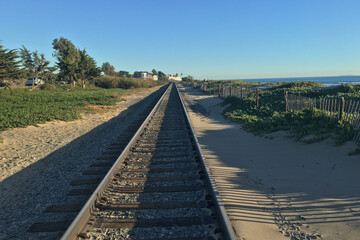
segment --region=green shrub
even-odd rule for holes
[[[280,130],[290,131],[290,136],[297,140],[300,140],[306,136],[313,135],[313,139],[308,139],[303,142],[309,143],[322,140],[332,135],[333,134],[337,144],[341,144],[352,139],[355,133],[355,129],[347,122],[339,122],[336,120],[325,120],[325,113],[319,110],[304,109],[303,111],[289,112],[285,113],[283,109],[284,104],[279,97],[275,90],[271,95],[268,91],[263,93],[263,98],[258,109],[254,99],[241,99],[234,97],[225,98],[224,105],[230,104],[224,110],[223,114],[230,119],[242,123],[244,129],[254,133],[255,134],[261,134],[268,133]]]
[[[40,86],[40,89],[43,90],[49,91],[53,91],[57,90],[57,86],[53,84],[44,84]]]
[[[322,111],[315,109],[314,110],[306,109],[302,111],[284,113],[285,105],[284,94],[286,90],[290,94],[315,98],[323,97],[339,99],[344,96],[345,101],[352,100],[360,101],[360,85],[353,85],[345,84],[328,88],[316,82],[298,81],[300,82],[287,82],[271,83],[270,85],[275,86],[270,89],[260,90],[259,95],[259,106],[257,109],[255,98],[249,98],[241,99],[234,97],[229,97],[224,100],[224,105],[228,105],[223,114],[228,118],[242,123],[245,129],[254,133],[259,134],[271,132],[279,130],[289,130],[292,137],[308,143],[322,140],[332,135],[338,145],[352,139],[356,131],[347,121],[337,121],[336,119],[328,120]],[[224,80],[221,84],[227,86],[233,86],[233,82],[227,84]],[[312,138],[301,140],[306,136],[311,136]]]
[[[95,81],[95,85],[102,88],[122,88],[126,89],[133,88],[145,88],[152,87],[157,85],[159,84],[155,81],[151,80],[145,80],[138,78],[130,78],[114,76],[109,76],[103,75],[105,76],[101,76],[94,79]]]

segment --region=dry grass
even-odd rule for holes
[[[113,111],[118,109],[119,108],[115,106],[97,105],[93,105],[86,103],[84,103],[83,106],[87,108],[83,111],[83,113],[96,114],[104,114],[110,111]]]
[[[113,92],[112,97],[116,98],[114,99],[124,100],[126,99],[123,99],[124,94],[114,93]]]

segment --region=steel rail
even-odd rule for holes
[[[138,138],[147,124],[149,120],[153,115],[156,110],[160,104],[162,100],[169,90],[171,86],[171,83],[160,98],[155,106],[137,131],[123,151],[117,159],[109,171],[95,190],[69,227],[68,228],[61,238],[61,240],[77,239],[79,234],[86,228],[86,225],[91,216],[91,214],[96,207],[96,200],[102,195],[105,188],[118,169],[119,169],[130,151],[131,147],[135,144]]]
[[[96,211],[98,198],[99,199],[104,196],[106,187],[117,172],[122,167],[123,163],[128,156],[132,148],[137,142],[150,120],[154,115],[160,104],[171,88],[171,84],[161,97],[155,106],[147,117],[129,143],[121,154],[117,159],[109,171],[91,196],[67,230],[64,234],[61,239],[78,239],[78,237],[85,233],[89,220]],[[193,142],[195,147],[194,151],[200,160],[200,169],[202,169],[205,175],[206,188],[210,194],[214,207],[215,215],[218,223],[222,230],[222,236],[226,239],[236,239],[235,234],[232,227],[220,198],[219,194],[216,188],[214,180],[211,176],[210,171],[206,163],[197,138],[193,129],[183,101],[178,89],[174,83],[173,86],[176,90],[177,96],[179,99],[181,110],[183,113],[184,119]]]
[[[196,144],[196,150],[200,158],[203,169],[206,174],[206,179],[208,183],[210,193],[212,197],[215,207],[217,218],[222,229],[224,234],[224,237],[229,240],[233,240],[237,239],[234,231],[223,204],[220,197],[219,192],[217,191],[215,182],[211,174],[209,167],[208,167],[203,154],[198,140],[195,134],[195,132],[191,124],[190,119],[183,101],[177,87],[176,88],[182,106],[182,110],[184,113],[187,122],[190,129],[190,132]]]

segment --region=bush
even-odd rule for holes
[[[334,134],[336,144],[341,144],[352,139],[355,133],[355,129],[347,122],[339,122],[335,119],[329,120],[325,120],[325,113],[319,110],[304,109],[303,111],[289,112],[285,113],[280,106],[283,105],[278,98],[275,90],[272,95],[266,95],[264,92],[262,104],[257,108],[253,99],[241,99],[234,97],[229,97],[224,101],[224,105],[229,104],[223,113],[228,118],[241,123],[245,129],[256,134],[261,134],[268,133],[280,130],[290,131],[290,136],[297,140],[302,140],[306,136],[313,136],[315,138],[303,141],[309,143],[316,141],[320,141]]]
[[[114,76],[104,76],[106,75],[95,78],[95,85],[102,88],[121,88],[125,89],[134,88],[145,88],[152,87],[157,85],[159,84],[155,81],[151,80],[145,80],[138,78],[130,78]]]
[[[57,86],[52,84],[44,84],[40,86],[40,89],[43,90],[49,91],[53,91],[57,90]]]

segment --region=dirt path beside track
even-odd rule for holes
[[[315,239],[338,240],[352,240],[359,239],[360,233],[360,164],[359,155],[350,156],[346,154],[356,148],[354,144],[350,143],[340,147],[335,147],[330,140],[312,144],[299,143],[285,137],[285,134],[280,132],[272,134],[273,139],[256,136],[241,129],[241,125],[225,120],[221,113],[223,108],[220,104],[222,100],[213,96],[204,95],[197,90],[187,87],[179,88],[183,94],[193,126],[225,206],[239,239],[249,240]]]

